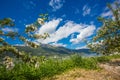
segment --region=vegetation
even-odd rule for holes
[[[12,80],[10,79],[17,80],[32,80],[30,79],[35,80],[42,80],[42,79],[47,77],[51,77],[57,74],[59,74],[67,70],[69,70],[74,68],[78,68],[91,69],[89,70],[94,69],[100,69],[98,65],[98,63],[105,62],[115,58],[116,60],[116,58],[120,58],[120,55],[105,56],[97,57],[84,58],[80,56],[76,55],[71,56],[70,58],[64,59],[55,59],[51,58],[46,60],[40,64],[40,66],[36,68],[35,66],[31,65],[28,63],[20,62],[15,64],[17,65],[11,70],[4,69],[6,68],[3,66],[0,67],[0,79],[3,80]]]
[[[25,31],[26,32],[21,33],[21,34],[12,30],[6,31],[3,30],[6,28],[10,28],[14,27],[15,24],[14,23],[12,19],[10,18],[5,18],[0,20],[0,66],[3,66],[7,69],[5,70],[10,70],[14,68],[15,66],[16,68],[16,65],[13,60],[8,54],[9,53],[15,54],[11,57],[16,56],[15,57],[14,59],[19,61],[16,62],[19,62],[21,60],[25,62],[26,64],[26,62],[30,65],[34,65],[36,67],[37,64],[39,67],[38,57],[36,56],[31,56],[22,51],[20,51],[15,47],[11,44],[7,42],[7,41],[11,39],[16,40],[14,39],[19,39],[19,41],[21,41],[25,44],[26,44],[31,47],[33,48],[37,48],[39,45],[40,44],[36,44],[35,39],[44,39],[49,36],[47,33],[41,34],[43,35],[37,34],[38,27],[39,28],[43,23],[44,25],[44,21],[47,20],[47,14],[42,14],[41,13],[40,18],[37,19],[37,21],[31,24],[26,26]],[[18,58],[20,59],[17,59]]]
[[[108,18],[98,18],[102,23],[103,24],[98,31],[96,36],[93,38],[92,42],[88,44],[88,47],[94,51],[94,52],[101,53],[106,55],[113,54],[116,52],[118,52],[119,54],[120,50],[120,5],[119,3],[115,3],[113,8],[112,5],[108,4],[108,6],[111,11],[113,15],[112,17]]]
[[[6,28],[14,28],[14,24],[15,25],[13,20],[10,18],[5,18],[0,20],[0,54],[8,52],[10,52],[14,54],[18,57],[22,58],[23,60],[27,60],[25,59],[26,55],[25,52],[17,51],[19,50],[14,47],[14,46],[7,42],[8,40],[13,39],[13,40],[18,39],[22,41],[24,43],[31,47],[36,48],[40,45],[36,44],[34,40],[37,39],[41,38],[44,39],[49,36],[47,35],[49,34],[45,33],[42,35],[36,33],[39,27],[43,24],[44,24],[44,22],[47,18],[47,14],[42,14],[41,13],[40,18],[37,19],[37,21],[31,24],[26,26],[25,31],[26,32],[21,33],[21,34],[16,31],[16,32],[11,30],[9,31],[2,31]]]
[[[28,45],[29,46],[35,48],[37,48],[39,45],[36,44],[34,40],[40,38],[45,39],[50,36],[46,33],[45,33],[42,35],[38,35],[36,32],[38,28],[42,25],[47,18],[46,17],[47,15],[42,14],[37,20],[36,22],[29,25],[25,28],[25,32],[22,34],[17,33],[19,32],[10,31],[4,32],[3,29],[7,27],[13,27],[14,25],[14,24],[13,20],[9,18],[5,18],[1,20],[0,21],[0,54],[10,52],[17,56],[18,58],[13,58],[13,59],[8,56],[5,55],[4,62],[0,61],[0,80],[43,80],[44,78],[53,76],[57,74],[59,74],[67,70],[75,68],[83,68],[88,70],[95,69],[100,69],[98,65],[98,63],[101,63],[108,62],[112,59],[120,58],[120,56],[119,54],[106,56],[103,55],[99,57],[82,57],[79,55],[73,55],[64,59],[60,58],[47,58],[47,59],[43,56],[37,57],[39,56],[34,56],[28,55],[27,56],[25,52],[20,51],[9,43],[7,42],[6,37],[12,39],[16,39],[16,38],[22,41]],[[120,52],[120,8],[118,4],[116,2],[116,9],[113,9],[110,4],[109,7],[113,13],[114,19],[99,18],[99,19],[103,24],[103,25],[100,29],[97,34],[94,38],[92,42],[88,46],[94,51],[98,53],[102,53],[106,55],[111,54],[112,54],[115,52]],[[19,59],[20,56],[21,59]]]

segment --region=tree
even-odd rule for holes
[[[4,32],[3,30],[4,28],[8,28],[13,27],[14,29],[14,25],[15,25],[13,20],[10,18],[5,18],[0,20],[0,54],[2,54],[6,52],[10,52],[17,56],[18,57],[22,58],[23,61],[28,61],[29,59],[29,58],[26,53],[22,51],[18,51],[18,49],[11,44],[7,42],[6,38],[13,39],[18,39],[25,43],[26,44],[31,47],[36,48],[40,45],[38,44],[36,44],[35,41],[37,39],[46,39],[46,37],[50,36],[46,33],[45,33],[42,35],[36,33],[38,29],[39,27],[40,29],[40,26],[44,24],[44,23],[47,19],[47,14],[41,14],[39,18],[33,23],[29,25],[27,25],[26,29],[25,27],[25,32],[24,32],[21,34],[17,32],[13,31]]]
[[[98,19],[101,23],[102,21],[102,25],[98,31],[95,37],[94,36],[92,40],[89,44],[88,42],[88,47],[93,51],[99,53],[106,54],[104,55],[114,54],[116,52],[120,52],[120,4],[116,2],[114,5],[114,6],[113,8],[111,4],[108,4],[108,7],[111,11],[113,15],[113,17],[109,18],[105,18],[99,17]]]

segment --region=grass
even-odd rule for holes
[[[48,59],[43,63],[41,63],[39,68],[35,68],[34,66],[29,64],[30,63],[26,63],[20,62],[22,63],[17,63],[15,67],[11,70],[6,70],[4,66],[1,66],[0,69],[0,80],[42,80],[42,79],[47,77],[51,77],[57,74],[60,74],[66,71],[67,70],[69,70],[75,68],[82,68],[90,70],[93,69],[91,70],[95,69],[99,69],[98,64],[99,63],[107,62],[111,60],[111,59],[120,58],[120,55],[105,56],[97,57],[84,58],[78,55],[72,55],[74,56],[70,56],[70,58],[64,59],[53,59],[55,58]]]

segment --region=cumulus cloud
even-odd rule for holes
[[[40,42],[45,43],[56,42],[64,38],[66,38],[71,34],[76,32],[80,32],[80,31],[83,27],[82,28],[81,24],[77,24],[72,21],[69,21],[66,23],[58,29],[52,33],[51,32],[50,37],[42,41],[40,39]],[[53,22],[53,24],[54,24],[54,23]],[[49,26],[50,26],[50,25],[49,24]],[[57,27],[57,26],[56,25],[56,27]],[[41,28],[42,28],[42,27],[41,26]],[[40,30],[41,32],[41,29]]]
[[[69,41],[73,43],[78,43],[79,42],[83,39],[92,35],[95,28],[95,26],[91,25],[82,24],[78,24],[72,21],[67,21],[62,27],[61,25],[58,29],[59,22],[60,24],[61,19],[57,19],[55,20],[56,19],[53,20],[48,22],[41,27],[38,32],[39,34],[43,34],[44,32],[48,32],[50,36],[51,37],[49,37],[46,39],[44,40],[40,39],[37,41],[45,44],[50,43],[54,43],[58,42],[58,41],[63,39],[66,38],[67,38],[71,35],[75,33],[79,33],[79,35],[77,35],[77,38],[74,38],[74,37]]]
[[[75,44],[79,43],[85,39],[86,38],[92,35],[93,34],[95,29],[96,29],[94,25],[87,25],[87,27],[81,30],[80,33],[81,34],[78,34],[76,38],[71,39],[70,42],[74,43]]]
[[[53,9],[53,11],[55,11],[59,9],[63,6],[64,0],[51,0],[49,3],[49,4]]]
[[[60,22],[61,21],[63,20],[59,18],[60,19],[54,19],[51,21],[47,22],[39,29],[38,34],[42,34],[47,32],[47,33],[51,34],[55,32],[56,29]]]
[[[89,15],[91,11],[91,8],[86,5],[83,7],[83,16]]]
[[[75,43],[73,44],[77,44],[84,40],[86,38],[92,35],[93,34],[95,29],[96,29],[94,25],[85,25],[88,27],[86,27],[80,31],[80,32],[77,36],[77,37],[70,40],[70,42]]]

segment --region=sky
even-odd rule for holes
[[[44,40],[39,39],[37,41],[44,44],[48,44],[56,46],[61,46],[72,49],[78,49],[87,48],[86,45],[85,40],[89,41],[90,40],[91,40],[93,36],[95,36],[97,31],[101,26],[102,25],[97,19],[97,17],[101,16],[102,17],[108,17],[112,16],[112,14],[107,7],[107,3],[112,3],[115,1],[120,2],[120,0],[0,0],[0,19],[8,17],[12,18],[15,22],[15,28],[6,28],[2,30],[6,31],[10,31],[10,30],[14,31],[23,32],[26,26],[27,25],[33,23],[39,16],[39,14],[44,13],[44,14],[47,13],[48,15],[48,19],[45,23],[45,24],[41,26],[39,30],[38,29],[39,34],[42,34],[46,32],[51,36]],[[7,41],[10,42],[13,44],[23,44],[17,40],[12,41],[12,40]]]

